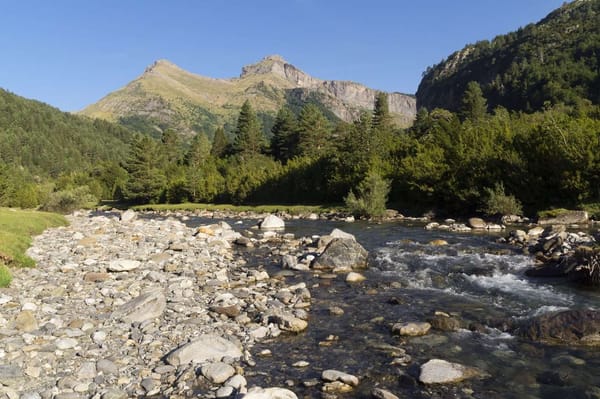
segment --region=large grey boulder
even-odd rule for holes
[[[345,238],[335,238],[326,246],[322,254],[313,261],[313,269],[332,269],[339,272],[348,272],[354,269],[363,269],[367,267],[368,252],[358,242],[353,239]]]
[[[242,357],[241,346],[229,340],[214,334],[204,334],[194,341],[184,345],[169,354],[166,359],[167,363],[175,366],[184,365],[190,363],[201,363],[215,361],[220,361],[225,357],[238,358]]]
[[[269,215],[266,217],[261,221],[259,226],[261,230],[280,230],[285,228],[285,222],[280,218],[274,215]]]
[[[141,322],[159,317],[162,315],[166,307],[166,299],[161,289],[142,293],[142,294],[126,303],[113,312],[112,317],[131,323],[136,322]]]
[[[487,224],[484,220],[480,218],[473,217],[468,219],[468,226],[474,229],[486,229],[488,225]]]

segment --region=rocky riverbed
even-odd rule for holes
[[[193,397],[210,398],[246,394],[246,398],[296,397],[291,391],[278,388],[265,389],[248,387],[244,371],[255,366],[250,350],[256,342],[306,328],[311,298],[310,292],[302,282],[291,287],[259,267],[248,268],[244,260],[233,253],[231,243],[241,237],[224,222],[192,229],[175,219],[139,219],[135,213],[94,215],[80,212],[68,217],[70,226],[48,230],[36,238],[28,253],[38,264],[37,268],[15,270],[12,288],[0,290],[0,396],[12,399],[69,398]]]

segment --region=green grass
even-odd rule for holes
[[[219,211],[242,212],[271,213],[285,212],[295,215],[309,213],[322,213],[339,211],[344,206],[317,205],[313,206],[309,205],[258,205],[254,206],[246,205],[213,204],[182,203],[184,204],[152,204],[135,206],[131,209],[140,210],[167,211],[192,211],[196,210]]]
[[[50,213],[27,210],[20,210],[5,208],[0,208],[0,287],[7,287],[11,280],[10,273],[7,266],[14,267],[31,267],[35,265],[34,261],[24,254],[31,244],[33,235],[39,234],[49,227],[61,226],[67,224],[66,219],[61,215]]]
[[[536,215],[540,218],[553,218],[557,217],[562,214],[563,214],[569,211],[568,210],[563,208],[554,208],[556,209],[551,209],[539,211]]]

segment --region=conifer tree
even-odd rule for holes
[[[376,154],[382,157],[384,153],[390,149],[393,139],[394,123],[389,111],[388,97],[386,93],[380,92],[375,96],[375,101],[372,122],[372,129],[373,139],[372,148]]]
[[[166,185],[166,177],[162,168],[164,162],[161,150],[155,141],[147,136],[141,135],[131,144],[129,156],[124,167],[128,173],[128,179],[124,188],[124,196],[126,200],[136,203],[150,203],[158,201],[162,192]]]
[[[285,163],[295,155],[297,142],[297,121],[295,115],[286,105],[278,111],[272,130],[273,135],[271,141],[271,151],[274,158]]]
[[[227,138],[223,127],[218,127],[215,132],[210,153],[211,155],[217,158],[222,158],[228,153],[230,144]]]
[[[299,116],[298,127],[298,155],[319,156],[326,152],[330,144],[331,127],[328,120],[317,106],[311,103],[307,103],[302,109]]]
[[[185,164],[192,168],[197,168],[201,165],[208,159],[211,154],[211,144],[209,140],[205,134],[201,132],[196,135],[192,140],[190,147],[185,157]]]
[[[236,135],[233,149],[235,154],[248,155],[250,156],[259,154],[264,150],[265,144],[265,140],[260,122],[257,117],[248,100],[246,100],[242,106],[239,116],[236,131]]]
[[[487,101],[484,96],[479,83],[472,81],[468,83],[462,99],[462,106],[460,114],[463,119],[464,120],[468,119],[472,121],[477,121],[483,118],[487,112]]]

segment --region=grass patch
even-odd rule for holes
[[[284,212],[294,215],[310,213],[326,213],[339,211],[344,206],[320,205],[253,205],[209,204],[187,203],[181,204],[158,204],[140,205],[132,207],[133,210],[144,211],[150,210],[155,211],[192,211],[197,210],[218,211],[241,212],[272,213]]]
[[[591,218],[595,220],[600,220],[600,203],[590,203],[586,204],[582,204],[581,207],[583,210],[587,211],[590,217]]]
[[[34,261],[24,254],[31,244],[33,235],[39,234],[49,227],[62,226],[67,224],[66,219],[61,215],[43,212],[24,210],[20,210],[5,208],[0,208],[0,287],[6,287],[10,282],[11,278],[7,266],[16,267],[31,267],[35,265]]]
[[[540,218],[554,218],[559,216],[560,215],[568,212],[568,210],[563,208],[557,208],[555,209],[543,210],[538,212],[537,215]]]

